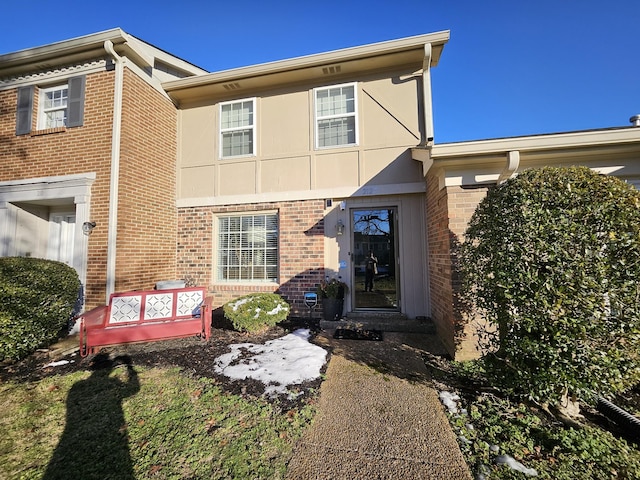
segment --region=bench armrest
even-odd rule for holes
[[[205,298],[205,299],[201,307],[201,316],[203,324],[203,330],[204,340],[209,339],[211,335],[212,321],[212,314],[213,296],[209,296]]]
[[[103,326],[108,310],[108,306],[100,306],[80,315],[80,329],[79,333],[80,355],[84,358],[89,352],[90,348],[87,344],[87,330],[99,328]]]
[[[88,328],[94,328],[102,326],[104,323],[108,308],[107,306],[98,306],[89,311],[84,313],[80,315],[81,322]]]

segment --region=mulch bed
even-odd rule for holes
[[[77,353],[54,360],[68,360],[70,363],[53,367],[44,367],[53,361],[47,350],[41,350],[18,362],[7,364],[0,364],[0,381],[18,381],[33,382],[50,376],[67,374],[73,372],[101,368],[96,363],[104,358],[105,353],[110,358],[127,357],[133,366],[152,368],[166,368],[179,367],[183,374],[196,378],[206,377],[216,380],[216,384],[229,393],[240,395],[247,398],[254,398],[262,396],[266,388],[262,382],[252,379],[234,380],[214,372],[213,366],[216,358],[231,351],[228,345],[242,343],[263,344],[268,341],[281,337],[298,328],[310,328],[312,332],[317,331],[317,325],[304,320],[295,319],[257,334],[243,333],[225,328],[213,328],[211,338],[206,342],[194,337],[135,344],[123,345],[103,348],[98,355],[92,355],[82,358]],[[284,410],[298,408],[307,402],[312,393],[317,391],[322,381],[322,376],[315,380],[291,387],[302,394],[290,399],[285,395],[271,398],[264,397]]]

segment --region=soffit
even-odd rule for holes
[[[403,68],[422,69],[425,56],[424,45],[430,42],[432,46],[431,66],[436,66],[449,35],[449,31],[435,33],[330,52],[213,73],[164,83],[163,86],[169,95],[176,103],[181,104],[201,101],[207,99],[214,100],[234,96],[244,96],[262,90],[283,87],[312,82],[329,83],[372,73]]]
[[[451,186],[467,186],[490,185],[510,177],[515,173],[530,168],[554,166],[585,165],[602,173],[631,177],[640,176],[640,127],[621,127],[607,129],[527,136],[434,145],[430,148],[422,147],[412,148],[412,157],[423,164],[423,175],[432,172],[437,176],[440,188]]]
[[[67,65],[77,64],[90,59],[107,57],[107,53],[104,47],[104,42],[109,40],[113,43],[116,53],[129,59],[141,68],[153,67],[156,58],[178,69],[191,74],[201,74],[205,71],[177,57],[171,55],[151,45],[128,34],[119,28],[101,32],[43,46],[21,50],[16,52],[0,55],[0,77],[7,77],[18,76],[39,71],[44,71]]]
[[[433,161],[441,165],[450,167],[497,162],[504,158],[508,151],[520,151],[521,160],[528,160],[538,163],[543,163],[549,160],[557,161],[563,159],[597,157],[607,154],[623,155],[633,153],[640,154],[640,127],[622,127],[608,129],[528,136],[434,145],[430,156]]]

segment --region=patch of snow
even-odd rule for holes
[[[461,399],[457,394],[446,391],[440,391],[439,394],[440,401],[444,404],[451,414],[458,414],[458,409],[457,402]]]
[[[70,363],[74,363],[73,361],[65,360],[61,360],[59,361],[55,361],[45,365],[41,368],[54,367],[65,365]]]
[[[246,298],[242,298],[231,304],[231,306],[234,312],[237,311],[238,307],[251,300],[254,297],[248,297]]]
[[[495,459],[495,464],[504,464],[513,470],[521,472],[528,476],[537,476],[538,472],[534,469],[525,467],[523,464],[517,461],[512,457],[508,455],[501,455]]]
[[[267,386],[264,394],[271,395],[283,393],[288,393],[288,386],[302,383],[319,377],[321,368],[325,364],[327,352],[322,348],[312,344],[308,341],[311,335],[309,329],[299,329],[283,337],[260,344],[243,343],[230,345],[231,352],[220,356],[215,360],[214,367],[215,372],[237,380],[241,380],[249,378],[260,381]],[[240,359],[244,350],[252,354],[250,357]]]
[[[278,303],[276,307],[267,313],[267,315],[275,315],[281,311],[286,311],[286,309],[282,304]]]

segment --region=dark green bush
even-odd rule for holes
[[[0,360],[16,360],[26,357],[38,348],[47,346],[57,340],[69,321],[80,290],[80,282],[74,269],[63,263],[35,258],[7,257],[0,259]]]
[[[624,390],[640,382],[640,282],[640,192],[618,178],[596,174],[585,167],[549,168],[527,171],[491,190],[478,207],[471,220],[461,250],[461,268],[465,285],[463,293],[486,319],[489,327],[497,326],[497,335],[488,328],[484,331],[485,346],[498,350],[486,357],[489,370],[500,384],[513,393],[528,395],[537,400],[558,401],[564,391],[590,402],[597,395],[609,395]]]
[[[226,303],[223,307],[225,317],[230,320],[235,328],[240,331],[255,332],[267,329],[286,319],[290,309],[288,304],[284,301],[280,295],[273,293],[254,293],[236,299]]]

